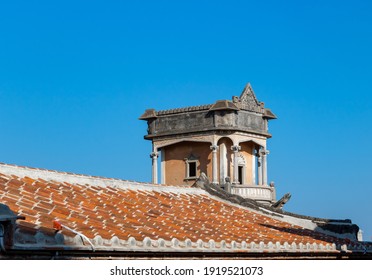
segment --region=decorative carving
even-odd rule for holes
[[[143,247],[151,247],[152,243],[152,241],[149,237],[145,237],[143,241]]]
[[[231,150],[234,152],[239,152],[241,150],[241,146],[235,145],[231,147]]]
[[[199,248],[203,248],[204,247],[204,243],[203,240],[199,239],[198,239],[196,243],[197,243],[197,247]]]
[[[93,244],[95,245],[102,246],[103,244],[103,240],[101,236],[99,235],[97,236],[95,236],[93,240]]]
[[[238,153],[237,158],[238,167],[239,165],[242,166],[246,166],[246,161],[242,153]]]
[[[121,239],[117,236],[113,236],[110,240],[101,238],[101,237],[92,239],[92,242],[98,247],[94,248],[98,251],[105,250],[109,247],[113,248],[116,252],[131,250],[153,252],[214,252],[222,250],[232,252],[256,252],[265,250],[267,252],[315,252],[334,252],[342,253],[350,251],[366,254],[372,253],[372,246],[365,243],[350,243],[350,240],[343,243],[324,244],[315,242],[311,243],[307,242],[306,244],[293,242],[290,244],[286,241],[282,244],[278,241],[258,240],[248,243],[244,240],[240,242],[235,240],[228,242],[224,240],[216,241],[212,239],[208,241],[199,239],[195,243],[188,238],[183,241],[174,238],[170,240],[165,240],[161,238],[155,239],[145,236],[142,242],[136,240],[133,236],[125,240]],[[32,249],[34,245],[38,249],[40,245],[39,240],[41,238],[42,245],[46,248],[55,248],[55,243],[50,243],[51,240],[44,240],[48,237],[39,231],[33,238],[29,240],[21,239],[23,243],[17,243],[17,245],[23,244],[27,244],[27,248]],[[74,238],[66,237],[70,249],[79,248],[79,249],[88,248],[88,244],[84,243],[80,236],[76,235]]]
[[[116,246],[120,246],[122,245],[119,238],[117,236],[113,236],[110,240],[111,245]],[[80,238],[80,240],[82,240],[81,236],[79,236]]]
[[[187,239],[183,242],[185,243],[185,247],[188,248],[192,248],[192,241],[189,239]]]
[[[291,196],[291,195],[292,194],[288,193],[287,194],[286,193],[283,197],[271,206],[275,209],[282,209],[284,205],[285,204],[290,200]]]
[[[129,247],[133,247],[137,245],[137,242],[135,238],[134,237],[130,237],[128,240],[128,245]]]
[[[212,151],[213,152],[217,152],[218,148],[218,146],[216,145],[211,145],[210,148]]]
[[[159,154],[158,152],[153,152],[150,154],[150,158],[154,159],[158,159],[157,158]]]
[[[173,238],[171,241],[173,247],[179,247],[180,242],[179,241],[177,238]]]
[[[158,241],[158,246],[161,247],[165,247],[166,245],[165,240],[161,238],[159,238]]]
[[[269,150],[262,148],[261,148],[259,152],[260,156],[266,156],[271,152]]]
[[[258,101],[256,97],[250,84],[248,83],[244,89],[240,97],[240,103],[241,109],[242,109],[255,112],[262,113],[261,103],[259,102]]]
[[[216,245],[214,240],[212,238],[211,241],[210,239],[208,243],[209,245],[209,249],[214,249]]]

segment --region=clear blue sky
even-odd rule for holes
[[[147,125],[137,118],[148,108],[163,109],[212,103],[219,99],[229,99],[234,95],[239,95],[247,82],[251,83],[258,98],[279,117],[269,125],[273,138],[269,140],[269,180],[275,181],[280,196],[289,191],[293,196],[285,209],[297,213],[328,218],[350,218],[364,230],[366,240],[372,240],[372,150],[371,146],[372,94],[372,1],[214,1],[71,1],[0,1],[0,162],[140,181],[149,181],[151,172],[150,142],[143,140]]]

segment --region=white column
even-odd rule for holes
[[[165,150],[163,147],[161,150],[161,172],[160,170],[161,176],[161,184],[166,184],[166,180],[165,177],[166,179],[165,163]]]
[[[228,174],[227,171],[228,166],[227,157],[227,152],[226,145],[223,143],[222,143],[219,148],[220,148],[220,183],[223,184],[225,183],[225,180]]]
[[[252,180],[251,184],[254,185],[256,184],[256,163],[255,146],[253,146],[252,149],[252,165],[251,163],[252,169]]]
[[[150,155],[150,156],[152,159],[152,182],[153,184],[157,184],[158,182],[158,169],[157,164],[158,152],[152,152]]]
[[[263,157],[263,183],[264,185],[268,185],[268,181],[267,166],[267,155],[269,154],[269,150],[266,150],[265,148],[265,153]]]
[[[218,184],[217,171],[218,170],[217,163],[217,151],[218,147],[217,145],[213,145],[209,147],[212,151],[212,183],[214,184]]]
[[[269,151],[264,148],[263,147],[260,151],[260,153],[262,157],[262,184],[264,185],[268,185],[267,167],[267,156],[269,153]]]
[[[241,148],[240,146],[236,145],[235,145],[231,147],[231,148],[234,153],[234,161],[233,178],[233,184],[239,184],[238,167],[238,155]]]
[[[259,150],[256,155],[257,157],[257,165],[258,181],[258,185],[262,185],[262,163],[261,150]]]

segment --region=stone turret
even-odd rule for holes
[[[239,97],[233,96],[232,100],[219,100],[212,104],[158,111],[149,108],[139,119],[147,121],[148,125],[146,139],[152,141],[152,183],[158,183],[158,160],[160,156],[160,180],[162,184],[183,185],[192,185],[203,171],[212,183],[221,186],[226,185],[226,180],[231,180],[230,192],[264,202],[271,203],[275,201],[275,189],[268,184],[267,165],[267,157],[268,153],[266,141],[272,136],[268,131],[268,121],[277,118],[270,109],[264,107],[264,103],[258,101],[250,84],[247,84]]]

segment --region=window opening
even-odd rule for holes
[[[198,178],[197,177],[197,172],[198,158],[193,155],[188,156],[190,157],[184,159],[186,164],[186,176],[185,180],[192,179]]]
[[[243,166],[240,166],[239,164],[238,169],[238,178],[239,184],[243,184]]]
[[[189,172],[188,177],[196,177],[196,161],[193,161],[188,163],[189,165]]]

